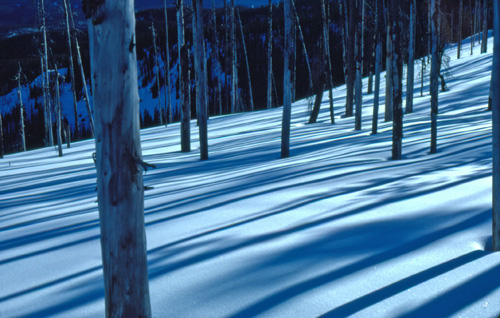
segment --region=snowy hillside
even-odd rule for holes
[[[430,133],[430,107],[427,78],[424,97],[419,97],[420,82],[416,81],[415,112],[404,117],[403,161],[390,161],[392,123],[380,123],[380,134],[370,135],[372,96],[364,95],[363,131],[354,131],[354,118],[342,118],[345,95],[344,86],[335,90],[336,125],[330,125],[326,98],[317,124],[306,125],[307,101],[296,102],[292,109],[291,158],[279,160],[281,109],[214,117],[209,120],[209,161],[199,162],[196,124],[192,126],[193,153],[180,153],[179,124],[142,130],[144,161],[156,164],[157,169],[146,172],[145,184],[154,187],[145,197],[150,285],[153,315],[160,317],[497,317],[500,312],[500,254],[489,252],[491,232],[491,113],[486,111],[491,69],[491,53],[480,55],[478,46],[471,57],[467,40],[463,58],[457,62],[455,48],[450,49],[450,91],[440,94],[438,154],[429,155]],[[59,159],[54,149],[43,149],[10,155],[0,161],[0,317],[104,317],[104,298],[95,185],[95,168],[91,157],[94,147],[93,140],[72,144]]]

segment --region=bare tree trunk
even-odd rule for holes
[[[488,32],[488,0],[483,0],[483,34],[482,41],[481,52],[482,54],[487,53]]]
[[[152,21],[152,27],[151,25],[153,42],[154,54],[156,73],[157,94],[158,98],[158,107],[160,119],[160,125],[163,125],[163,109],[161,101],[161,97],[160,76],[160,70],[158,60],[158,53],[156,43],[156,34],[154,26],[154,24]]]
[[[500,91],[497,89],[492,90],[493,118],[493,187],[492,196],[493,200],[492,219],[492,227],[493,249],[495,251],[500,251]],[[494,40],[492,76],[492,85],[497,88],[498,88],[500,84],[499,78],[500,68],[500,6],[499,1],[493,1],[494,9]]]
[[[296,22],[295,25],[297,26],[299,33],[300,39],[302,43],[302,50],[305,58],[309,76],[309,93],[312,93],[313,87],[312,74],[309,57],[305,43],[305,41],[300,23],[299,17],[297,13],[294,0],[291,0],[293,10],[295,14],[295,18]]]
[[[382,67],[382,35],[384,31],[383,24],[380,20],[381,20],[381,12],[383,11],[383,7],[381,1],[377,1],[375,5],[375,31],[374,29],[375,36],[374,40],[376,44],[375,75],[374,105],[373,109],[372,128],[372,134],[377,134],[378,126],[379,105],[380,89],[380,75]]]
[[[20,111],[19,116],[20,114],[20,127],[21,145],[22,151],[26,151],[25,133],[24,114],[24,110],[22,98],[21,85],[21,76],[22,71],[20,63],[19,62],[18,75],[17,73],[18,92],[19,105]]]
[[[290,151],[290,135],[291,113],[291,65],[292,67],[291,58],[292,43],[291,38],[292,13],[291,0],[284,0],[284,9],[285,31],[284,63],[284,79],[283,86],[284,90],[283,95],[283,106],[282,129],[281,158],[285,158],[289,157]]]
[[[238,8],[237,13],[238,19],[241,33],[241,37],[243,45],[244,53],[246,62],[247,72],[249,87],[249,91],[250,103],[251,111],[254,111],[253,95],[252,90],[251,77],[249,64],[246,46],[243,29],[240,14]]]
[[[437,34],[438,18],[439,13],[437,9],[439,6],[439,0],[431,0],[432,31],[432,56],[430,80],[431,104],[431,144],[430,153],[433,154],[437,152],[437,124],[438,102],[438,77],[440,72],[439,67],[439,61],[437,43],[438,45],[438,32]]]
[[[339,16],[342,21],[341,26],[342,24],[341,31],[342,40],[343,62],[343,66],[344,80],[346,85],[347,85],[348,79],[348,64],[347,49],[348,43],[347,45],[348,23],[348,19],[346,15],[343,8],[347,6],[345,2],[347,0],[339,0]]]
[[[90,105],[90,97],[88,91],[84,70],[81,55],[79,43],[78,38],[76,35],[76,28],[74,22],[71,6],[68,6],[72,27],[74,34],[75,44],[77,52],[77,60],[79,65],[82,82],[86,107],[89,118],[89,122],[91,130],[92,137],[94,137],[94,121],[92,111]]]
[[[458,36],[458,42],[457,55],[457,59],[460,59],[461,55],[462,45],[462,36],[463,18],[463,0],[460,0],[459,7],[459,17]]]
[[[297,29],[295,21],[292,16],[292,39],[293,55],[292,60],[293,58],[293,69],[292,74],[293,72],[292,85],[292,102],[293,104],[296,100],[296,84],[297,64]],[[293,17],[293,12],[292,15]]]
[[[0,158],[3,158],[4,156],[4,149],[3,132],[3,119],[1,109],[0,111]]]
[[[410,13],[409,46],[408,68],[407,77],[406,105],[406,113],[413,113],[413,106],[414,84],[414,73],[415,39],[415,25],[416,19],[415,15],[416,5],[416,0],[412,0],[414,1],[410,5]]]
[[[392,158],[394,160],[400,160],[402,156],[403,120],[402,99],[402,89],[403,67],[404,62],[403,57],[402,43],[403,33],[402,18],[400,14],[401,10],[401,4],[399,0],[391,0],[390,14],[390,18],[389,20],[392,27],[393,50],[392,57],[392,94],[393,116],[393,135]]]
[[[189,62],[188,58],[188,50],[184,35],[184,0],[176,0],[177,19],[178,39],[179,71],[181,116],[181,123],[180,127],[181,131],[181,152],[190,152],[190,103],[188,103],[190,85],[188,81]]]
[[[73,95],[74,116],[75,124],[75,137],[79,137],[79,125],[78,121],[77,102],[77,97],[75,85],[75,76],[73,59],[72,50],[72,43],[71,38],[70,27],[68,7],[67,0],[63,0],[64,10],[65,12],[66,30],[68,40],[69,58],[69,66],[71,81],[71,87]]]
[[[348,16],[348,47],[347,45],[348,50],[347,54],[348,58],[348,82],[346,86],[346,117],[350,117],[353,116],[354,100],[354,87],[356,76],[355,44],[355,34],[356,12],[356,0],[349,0],[349,6],[344,9],[344,13],[347,18]]]
[[[49,146],[48,141],[48,117],[47,110],[48,112],[47,102],[48,98],[46,94],[47,92],[45,88],[46,84],[45,83],[46,78],[45,77],[45,69],[44,58],[43,54],[40,54],[41,69],[42,85],[41,90],[42,88],[43,96],[43,104],[44,124],[44,143],[46,147]]]
[[[475,0],[474,20],[474,32],[473,34],[474,38],[475,38],[478,32],[478,17],[479,9],[478,5],[480,0]],[[479,40],[479,36],[477,40],[478,42]],[[477,39],[473,40],[476,41],[476,40]]]
[[[215,57],[216,63],[221,64],[220,59],[219,51],[220,45],[217,32],[217,24],[215,6],[215,0],[212,0],[212,15],[213,19],[215,47],[214,49],[215,53]],[[221,90],[220,75],[219,73],[216,77],[215,82],[216,80],[215,89],[215,91],[216,89],[214,101],[215,100],[216,107],[218,106],[220,116],[221,114],[222,116],[222,105]]]
[[[201,160],[207,160],[208,158],[207,118],[206,100],[207,92],[207,87],[205,83],[205,59],[204,40],[203,9],[203,5],[202,0],[192,0],[194,14],[193,19],[193,29],[194,55],[196,86],[196,102],[198,106],[199,116],[198,114],[199,122],[200,154]]]
[[[268,43],[267,50],[267,56],[268,66],[267,73],[268,71],[267,88],[267,109],[273,108],[272,107],[272,52],[273,40],[272,17],[272,0],[269,0],[269,4],[268,25],[268,34],[267,39]]]
[[[48,130],[46,136],[48,139],[48,145],[52,147],[54,143],[53,141],[52,118],[52,113],[51,109],[50,96],[49,77],[48,58],[47,33],[46,28],[45,17],[44,0],[41,0],[42,16],[43,39],[44,43],[44,58],[45,80],[45,84],[44,88],[46,97],[47,95],[46,102],[46,109],[45,109],[47,116],[46,129]]]
[[[392,97],[391,99],[393,89],[392,88],[392,76],[393,69],[392,62],[393,46],[391,34],[391,27],[389,24],[387,27],[387,31],[386,64],[386,81],[385,104],[385,121],[387,122],[393,120],[392,105]]]
[[[57,118],[56,125],[57,137],[58,153],[59,157],[63,157],[62,147],[62,143],[61,112],[60,96],[59,83],[59,75],[60,77],[58,70],[57,65],[55,65],[55,74],[54,72],[56,82],[55,86],[56,96],[56,104]]]
[[[330,116],[331,124],[335,124],[334,112],[333,95],[332,86],[333,88],[332,69],[330,52],[329,39],[329,20],[326,14],[326,9],[325,0],[322,0],[322,12],[323,28],[324,54],[326,62],[326,73],[327,73],[326,77],[328,85],[329,92],[329,96]]]
[[[356,77],[355,92],[356,103],[355,126],[355,130],[362,130],[362,86],[363,64],[363,43],[364,14],[364,0],[356,0],[357,7],[358,23],[356,37]]]
[[[231,28],[230,30],[231,52],[230,54],[231,62],[231,113],[235,113],[238,101],[237,100],[237,72],[236,61],[237,57],[236,53],[235,22],[235,9],[234,0],[231,0],[231,4],[229,10],[229,16]]]
[[[165,72],[166,88],[165,92],[166,108],[166,117],[165,124],[167,127],[168,123],[173,123],[172,112],[171,91],[170,70],[170,59],[169,36],[168,15],[167,6],[167,2],[168,1],[164,0],[165,14],[165,21],[166,29],[165,27],[166,45],[166,51]]]
[[[134,4],[132,0],[107,0],[103,2],[89,2],[85,8],[89,31],[92,80],[96,120],[95,132],[96,136],[96,158],[98,199],[101,230],[101,242],[104,276],[106,317],[151,317],[147,263],[147,252],[144,219],[144,198],[143,169],[147,166],[142,160],[139,120],[139,96],[138,91]],[[109,63],[111,56],[114,62]]]

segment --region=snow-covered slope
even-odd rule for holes
[[[306,125],[307,101],[293,104],[291,158],[279,160],[281,109],[211,118],[209,122],[210,161],[199,162],[196,128],[193,121],[193,153],[180,153],[178,124],[141,131],[145,160],[159,167],[146,173],[145,184],[155,188],[146,193],[146,224],[152,305],[155,317],[471,317],[496,317],[500,312],[500,254],[489,252],[491,225],[491,114],[486,111],[492,53],[479,55],[479,46],[472,57],[467,43],[464,48],[465,57],[457,62],[455,48],[449,49],[451,80],[447,83],[451,91],[440,94],[438,154],[429,155],[430,109],[427,78],[424,96],[420,97],[416,86],[415,112],[405,116],[404,160],[390,161],[391,123],[380,123],[380,134],[370,135],[372,96],[364,95],[364,130],[353,131],[354,118],[342,118],[345,90],[343,86],[335,90],[337,125],[330,125],[326,99],[317,125]],[[0,163],[0,317],[104,317],[102,269],[101,265],[92,140],[72,144],[59,159],[54,149],[43,149],[6,156]]]

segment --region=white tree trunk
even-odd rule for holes
[[[18,90],[18,94],[20,113],[19,112],[20,118],[20,127],[21,143],[21,147],[22,151],[26,151],[25,133],[24,114],[24,110],[22,98],[21,85],[21,76],[22,70],[19,62],[18,75],[17,73]]]
[[[495,251],[500,251],[500,90],[496,89],[492,89],[493,133],[492,137],[493,139],[493,183],[492,196],[493,200],[492,219],[492,227],[493,249]],[[492,77],[492,85],[498,89],[500,82],[499,76],[500,72],[500,6],[499,1],[493,1],[494,9],[494,39]]]
[[[106,317],[151,317],[148,281],[146,238],[144,220],[144,208],[143,163],[140,136],[139,103],[134,8],[133,0],[107,0],[102,2],[93,2],[84,7],[88,21],[90,54],[95,115],[97,185],[101,235],[101,242],[104,276]]]
[[[291,0],[284,0],[285,37],[284,56],[284,61],[283,104],[282,130],[281,153],[281,158],[287,158],[290,154],[290,135],[291,113],[291,69],[292,65],[291,61],[292,51],[292,41],[291,37],[292,13]]]
[[[268,25],[268,34],[267,39],[268,43],[267,50],[267,59],[268,63],[267,74],[267,109],[272,108],[272,74],[273,76],[272,69],[272,52],[273,40],[272,17],[272,0],[269,0],[269,4]]]
[[[430,81],[431,103],[431,143],[430,152],[433,154],[437,152],[437,124],[438,102],[438,78],[439,74],[438,47],[438,17],[439,13],[437,9],[439,6],[439,0],[431,0],[432,42],[432,53],[431,68]]]
[[[206,63],[205,62],[204,37],[203,14],[202,15],[203,7],[202,0],[193,0],[193,9],[194,13],[193,20],[193,27],[194,57],[196,84],[196,102],[198,106],[199,116],[198,114],[199,122],[200,154],[201,160],[208,160],[207,122],[206,101],[207,91],[205,72]]]

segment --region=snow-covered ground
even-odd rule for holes
[[[209,161],[199,162],[197,132],[193,123],[193,153],[180,153],[178,124],[141,131],[145,160],[159,167],[146,173],[145,184],[155,188],[146,192],[146,223],[152,308],[154,317],[496,317],[500,312],[500,254],[489,252],[491,239],[491,113],[486,111],[490,77],[492,44],[490,39],[489,54],[479,55],[479,46],[472,57],[467,42],[462,60],[456,61],[456,48],[451,48],[449,91],[440,94],[438,154],[429,155],[430,107],[427,78],[424,96],[420,97],[420,82],[416,82],[415,112],[404,117],[404,160],[391,162],[391,123],[380,123],[380,134],[370,135],[372,96],[364,95],[363,131],[353,131],[354,118],[342,118],[345,90],[343,86],[335,90],[336,125],[330,125],[326,98],[317,124],[306,125],[307,101],[293,104],[291,158],[279,160],[281,109],[216,117],[209,120]],[[42,149],[8,156],[0,160],[0,317],[102,317],[104,313],[103,286],[95,185],[95,169],[91,156],[94,146],[92,140],[72,144],[59,159],[54,149]]]

